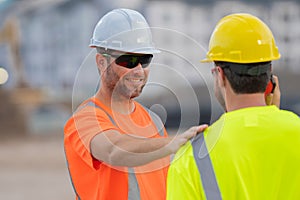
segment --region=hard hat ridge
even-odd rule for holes
[[[134,10],[128,9],[116,9],[111,11],[102,17],[97,24],[94,30],[93,36],[90,43],[90,47],[99,47],[126,52],[135,53],[143,53],[148,54],[159,53],[160,51],[155,48],[152,39],[152,34],[149,26],[147,22],[143,16],[138,12]]]

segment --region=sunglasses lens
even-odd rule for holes
[[[140,63],[141,64],[143,68],[147,67],[150,63],[152,59],[153,55],[149,54],[145,54],[147,55],[122,55],[118,57],[115,61],[118,65],[131,69],[135,67]]]
[[[146,68],[150,64],[153,57],[153,55],[149,54],[150,55],[145,55],[140,57],[140,62],[143,68]]]

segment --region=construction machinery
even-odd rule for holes
[[[4,85],[0,85],[0,96],[1,100],[0,109],[0,125],[1,129],[0,136],[20,135],[24,135],[27,131],[26,114],[28,110],[36,105],[41,103],[44,99],[42,92],[36,89],[30,88],[28,83],[26,81],[24,70],[24,66],[21,58],[20,49],[20,36],[19,38],[20,31],[17,17],[8,17],[5,21],[2,27],[0,27],[0,45],[4,45],[8,47],[9,51],[10,58],[7,59],[11,61],[10,70],[14,72],[15,82],[16,84],[14,88],[5,89]]]

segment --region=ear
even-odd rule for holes
[[[219,85],[220,87],[224,87],[226,84],[226,79],[223,69],[221,67],[217,67],[217,69],[218,73],[217,73]]]
[[[96,55],[96,63],[99,70],[101,71],[105,70],[105,69],[107,65],[107,63],[106,58],[102,55],[98,53]]]

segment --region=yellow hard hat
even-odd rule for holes
[[[206,56],[206,59],[200,61],[205,62],[221,61],[237,63],[252,63],[263,62],[280,59],[280,54],[277,47],[272,33],[268,26],[258,18],[252,15],[244,13],[238,13],[226,16],[219,21],[214,30],[211,36],[209,44],[209,50]]]

